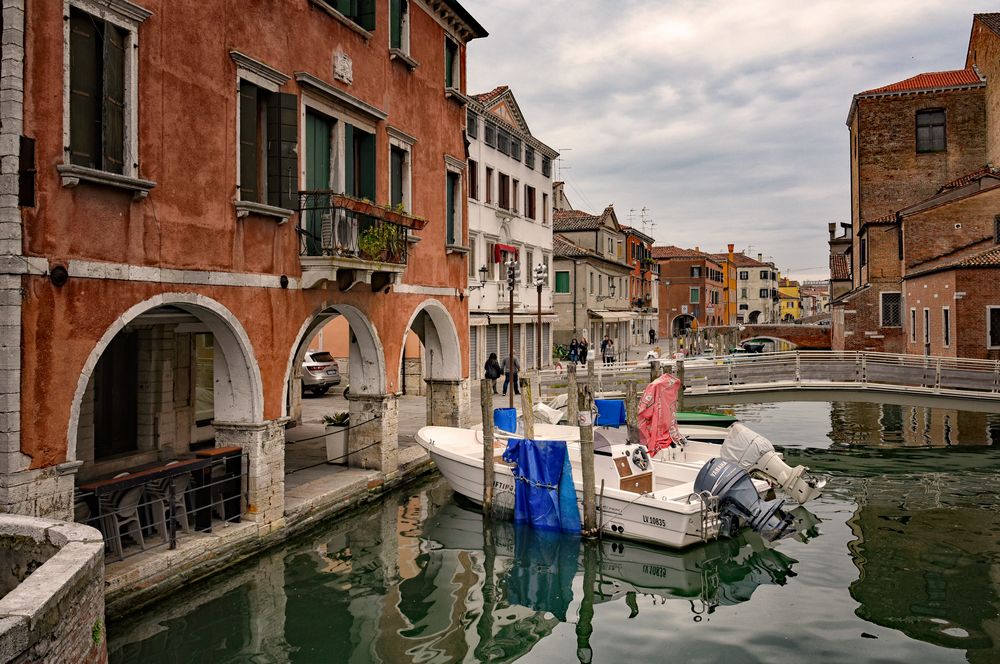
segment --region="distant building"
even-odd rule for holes
[[[472,377],[481,377],[485,362],[490,353],[507,356],[509,343],[508,316],[511,295],[514,302],[514,348],[523,368],[535,368],[538,351],[537,321],[538,305],[537,290],[533,283],[533,269],[544,264],[551,275],[542,290],[541,366],[551,364],[551,328],[554,317],[551,283],[552,259],[552,160],[559,154],[532,135],[513,93],[506,85],[489,92],[471,96],[467,111],[469,206],[468,282],[469,286],[470,364]],[[508,259],[521,262],[521,279],[513,292],[508,290],[504,264]]]
[[[812,318],[824,316],[829,316],[830,289],[830,280],[823,281],[803,281],[799,289],[802,309],[802,318]]]
[[[774,323],[780,321],[779,308],[779,296],[777,288],[778,272],[773,262],[764,262],[762,254],[758,253],[756,260],[740,252],[736,252],[733,257],[737,273],[737,324],[753,324]]]
[[[649,331],[658,331],[658,308],[659,294],[657,284],[659,273],[659,266],[652,258],[651,252],[654,239],[632,227],[622,226],[626,239],[626,262],[633,267],[629,280],[629,299],[636,317],[632,325],[632,345],[649,343]]]
[[[659,336],[679,336],[694,328],[723,325],[725,318],[723,303],[723,291],[725,284],[723,266],[709,254],[696,249],[686,249],[672,245],[668,246],[653,247],[652,257],[659,264],[660,282]]]
[[[733,244],[729,244],[726,252],[715,253],[709,254],[721,265],[724,276],[724,282],[722,306],[722,313],[720,325],[731,326],[736,325],[738,321],[739,306],[738,297],[739,292],[738,275],[738,269]]]
[[[833,348],[1000,359],[1000,222],[996,216],[1000,177],[989,164],[1000,163],[1000,118],[991,115],[1000,105],[1000,90],[990,83],[990,75],[1000,75],[1000,14],[975,14],[965,69],[923,74],[854,95],[848,119],[851,142],[852,222],[847,234],[838,238],[831,227],[831,255]],[[849,277],[850,290],[841,292]]]
[[[780,278],[778,287],[780,310],[780,320],[783,322],[791,322],[802,318],[802,308],[800,288],[799,282],[785,278]]]

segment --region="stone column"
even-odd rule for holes
[[[348,431],[349,467],[378,470],[382,471],[387,479],[395,477],[398,467],[398,403],[395,395],[368,395],[356,394],[352,391],[348,397],[351,428]]]
[[[247,455],[245,471],[248,490],[245,518],[270,528],[262,529],[262,533],[284,527],[284,427],[287,417],[260,423],[236,423],[214,422],[216,447],[240,446]]]
[[[464,427],[469,426],[471,407],[469,384],[469,380],[432,380],[424,379],[427,386],[427,423],[439,426]]]

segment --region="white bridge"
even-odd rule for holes
[[[659,361],[661,369],[683,377],[686,395],[718,395],[736,393],[812,390],[820,391],[859,390],[1000,401],[1000,361],[951,358],[853,351],[790,351],[773,353],[756,353]],[[639,382],[639,391],[649,381],[652,373],[650,364],[656,360],[607,364],[595,363],[591,383],[596,392],[624,392],[627,382]],[[541,372],[541,390],[545,397],[565,392],[566,371],[564,367]],[[582,385],[587,379],[586,368],[578,367],[578,382]]]

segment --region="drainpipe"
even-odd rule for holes
[[[570,337],[576,336],[577,328],[577,293],[579,288],[578,279],[578,271],[579,261],[574,261],[573,264],[574,268],[573,283],[573,333]]]

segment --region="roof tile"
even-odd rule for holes
[[[835,254],[830,256],[830,265],[831,279],[835,281],[846,280],[851,279],[849,262],[847,256],[843,254]]]
[[[985,81],[974,68],[967,69],[922,73],[902,81],[864,91],[858,94],[863,95],[933,89],[954,88],[985,85]]]

